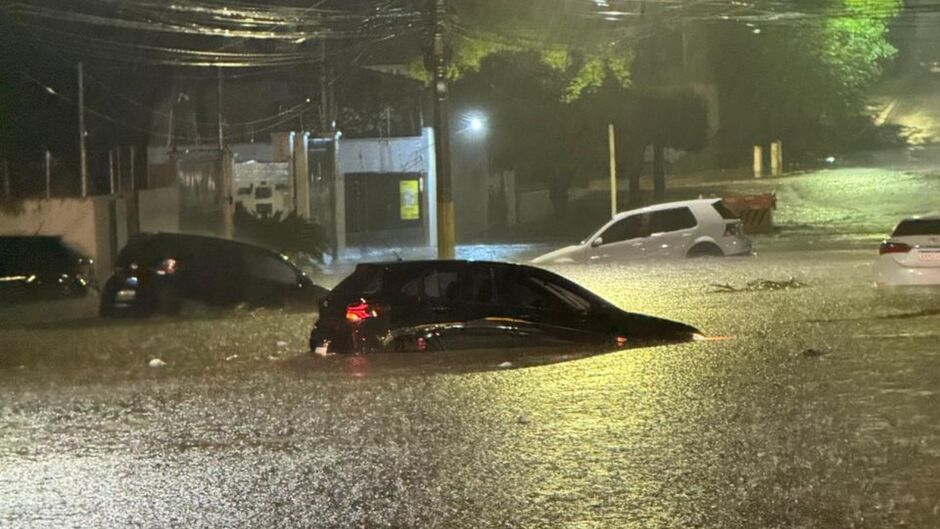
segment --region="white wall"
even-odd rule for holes
[[[339,173],[389,173],[404,172],[427,173],[429,164],[433,162],[433,156],[429,156],[429,147],[433,149],[433,141],[431,140],[430,129],[425,129],[421,137],[349,139],[341,139],[337,162]]]

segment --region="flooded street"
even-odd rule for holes
[[[110,526],[451,527],[668,527],[929,527],[940,523],[940,424],[938,410],[940,295],[927,290],[884,294],[870,287],[871,249],[859,244],[811,253],[790,251],[793,240],[758,239],[760,254],[751,258],[554,269],[628,309],[686,321],[723,340],[595,355],[494,352],[319,358],[305,352],[312,315],[262,311],[198,314],[192,319],[104,322],[55,314],[77,308],[33,305],[4,311],[0,376],[0,525],[14,527]],[[747,281],[793,279],[807,286],[781,290],[746,289]],[[157,357],[167,365],[148,366]]]

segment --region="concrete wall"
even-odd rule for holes
[[[103,196],[84,199],[76,198],[27,200],[19,203],[15,209],[0,210],[0,234],[9,235],[50,235],[59,236],[81,253],[94,259],[96,263],[96,274],[101,281],[110,274],[114,256],[111,251],[115,248],[120,249],[126,242],[126,233],[116,229],[112,231],[112,215],[116,216],[126,210],[123,198]],[[115,219],[117,225],[126,224],[126,219]]]
[[[179,188],[175,186],[166,187],[138,191],[137,195],[139,222],[138,227],[141,232],[179,232],[180,208]]]

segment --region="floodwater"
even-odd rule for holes
[[[876,250],[866,237],[827,245],[805,232],[794,237],[761,237],[756,257],[554,269],[628,309],[688,322],[719,340],[601,354],[488,351],[464,354],[321,358],[307,353],[306,339],[314,316],[273,311],[198,312],[190,318],[103,322],[93,317],[94,301],[24,306],[0,310],[0,527],[558,527],[849,528],[940,527],[940,292],[931,289],[884,292],[871,288],[870,266]],[[757,279],[798,288],[769,289]]]

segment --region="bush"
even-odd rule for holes
[[[236,239],[269,247],[283,253],[290,255],[302,252],[314,257],[318,261],[322,263],[324,254],[330,250],[329,238],[322,226],[301,217],[294,212],[284,215],[280,212],[264,217],[257,217],[241,206],[237,204],[234,218],[235,234]]]

